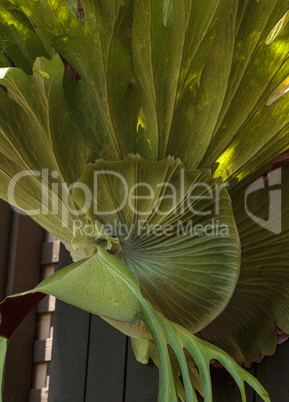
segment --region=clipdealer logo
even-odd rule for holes
[[[250,185],[247,189],[245,193],[245,208],[246,212],[250,218],[260,226],[275,234],[280,234],[282,230],[282,193],[281,188],[277,187],[281,185],[282,179],[282,168],[278,168],[268,173],[268,180],[266,180],[262,177],[258,179]],[[267,220],[261,218],[255,215],[249,210],[248,203],[248,199],[249,195],[257,191],[266,189],[268,186],[269,196],[269,216]]]

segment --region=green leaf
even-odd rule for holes
[[[23,71],[17,68],[4,69],[0,70],[2,75],[1,84],[7,88],[5,92],[1,87],[0,94],[0,144],[1,148],[0,161],[0,197],[26,211],[35,210],[33,218],[50,232],[55,234],[63,241],[70,242],[72,238],[72,214],[70,208],[76,209],[70,196],[68,187],[78,178],[84,169],[90,152],[85,146],[71,125],[68,108],[63,93],[63,77],[64,67],[58,55],[53,60],[49,61],[43,58],[37,59],[33,68],[33,76],[26,75]],[[26,170],[26,177],[14,176]],[[73,143],[74,149],[66,150],[69,143]],[[13,180],[17,182],[14,192]]]
[[[33,26],[22,12],[18,10],[7,0],[2,0],[0,7],[0,50],[5,53],[16,66],[22,68],[26,73],[31,74],[32,72],[32,67],[36,58],[40,56],[48,57],[52,55],[52,51],[49,47],[45,48],[42,41],[38,36]]]
[[[108,1],[83,0],[84,20],[78,20],[76,16],[76,2],[61,0],[57,3],[44,0],[12,0],[3,4],[6,12],[10,12],[11,6],[37,27],[36,31],[40,39],[54,48],[79,74],[81,79],[76,83],[66,83],[65,94],[70,106],[70,113],[76,130],[95,156],[110,160],[122,159],[130,152],[138,152],[145,158],[155,161],[170,155],[179,156],[187,168],[213,167],[215,177],[221,176],[225,179],[236,179],[233,184],[250,176],[254,177],[267,170],[267,162],[288,148],[288,130],[287,103],[288,95],[268,107],[268,101],[275,90],[288,75],[288,47],[287,0],[271,0],[236,2],[228,0],[207,1],[201,0],[196,1],[186,0],[178,4],[174,1],[154,2],[150,0]]]
[[[206,59],[204,68],[201,74],[200,85],[199,89],[191,84],[186,83],[187,89],[183,94],[184,100],[179,99],[179,107],[176,108],[172,130],[170,145],[167,151],[180,157],[189,168],[197,168],[199,165],[205,152],[210,144],[224,101],[228,84],[232,63],[235,41],[235,23],[238,3],[227,0],[222,0],[220,4],[218,12],[218,23],[214,40]],[[182,141],[178,141],[181,134]]]
[[[138,361],[143,364],[147,364],[150,358],[155,365],[159,367],[159,363],[158,358],[157,351],[153,341],[146,339],[141,339],[131,338],[131,342],[134,353],[137,360]],[[182,401],[186,400],[184,387],[180,377],[181,377],[181,370],[176,356],[173,350],[169,349],[173,376],[178,396]],[[203,386],[201,376],[191,355],[185,350],[185,354],[188,367],[189,375],[192,383],[200,395],[204,396]]]
[[[5,360],[7,348],[7,343],[8,343],[7,339],[3,338],[0,338],[0,390],[3,390],[2,389],[2,385],[4,369]],[[2,402],[2,392],[0,391],[0,402]]]
[[[157,349],[160,373],[159,396],[159,401],[177,401],[177,393],[172,374],[170,357],[168,347],[170,345],[177,357],[181,371],[187,400],[197,401],[196,393],[190,378],[185,352],[186,349],[196,362],[202,381],[206,401],[212,401],[212,396],[210,374],[210,361],[215,358],[224,365],[234,378],[240,389],[243,401],[247,400],[245,396],[244,381],[251,385],[264,401],[269,401],[268,395],[256,379],[246,372],[225,353],[204,341],[199,339],[183,328],[169,321],[153,309],[151,305],[141,294],[138,282],[121,261],[103,249],[99,248],[97,254],[90,258],[71,265],[59,271],[45,280],[33,290],[25,293],[7,298],[1,305],[2,322],[0,329],[1,334],[6,333],[6,328],[13,319],[9,310],[9,305],[16,305],[22,302],[22,313],[25,309],[25,298],[42,293],[51,294],[64,301],[93,313],[106,316],[113,319],[124,320],[131,323],[141,320],[145,323],[151,334]],[[31,309],[33,303],[28,304],[26,298],[26,308]]]
[[[112,36],[114,32],[123,36],[125,41],[129,38],[129,28],[123,30],[126,17],[130,7],[130,2],[123,3],[119,1],[104,5],[104,2],[95,2],[91,0],[86,0],[82,2],[84,9],[84,20],[79,21],[69,8],[65,0],[61,0],[57,2],[17,0],[13,2],[30,20],[34,22],[40,35],[45,37],[51,45],[79,74],[82,79],[74,86],[73,97],[67,95],[72,104],[74,121],[87,144],[102,157],[109,155],[111,159],[118,158],[122,152],[117,137],[117,128],[113,124],[108,102],[108,96],[107,69],[110,44],[114,45],[116,50],[122,53],[122,43],[112,43]],[[124,60],[124,68],[120,68],[120,72],[124,77],[117,76],[119,82],[113,81],[117,88],[128,84],[127,80],[123,81],[131,69]],[[129,81],[134,77],[129,76]],[[116,22],[118,15],[120,19]]]
[[[6,67],[10,67],[11,66],[10,63],[5,55],[0,51],[0,68]]]
[[[277,332],[278,328],[289,334],[289,298],[288,294],[289,280],[289,206],[288,202],[289,192],[289,166],[282,168],[282,181],[279,169],[269,175],[270,179],[268,183],[268,176],[264,183],[265,188],[251,194],[248,198],[248,210],[254,215],[268,222],[269,214],[269,208],[271,204],[271,225],[264,228],[250,218],[245,210],[244,201],[246,187],[239,190],[233,197],[233,206],[240,237],[242,249],[242,256],[240,276],[232,299],[222,314],[200,333],[202,337],[225,350],[238,361],[250,366],[255,357],[261,354],[270,355],[275,353],[277,342]],[[279,231],[279,214],[280,212],[281,233],[274,233],[269,229]],[[272,184],[276,183],[275,187],[268,188],[268,184]],[[269,199],[275,194],[275,198]],[[281,207],[279,200],[283,202]],[[278,185],[281,180],[282,184]]]
[[[266,40],[270,32],[288,10],[288,2],[284,0],[264,1],[260,2],[249,1],[244,9],[238,26],[231,72],[223,107],[216,125],[212,141],[200,166],[215,166],[215,177],[221,176],[225,179],[234,178],[241,180],[251,173],[263,168],[267,162],[288,148],[288,130],[287,107],[288,95],[271,106],[267,106],[268,99],[273,91],[288,75],[288,44],[289,26],[285,26],[273,42],[268,45]]]
[[[213,320],[226,306],[234,290],[239,271],[240,248],[229,196],[224,184],[220,180],[212,179],[209,172],[205,170],[197,170],[187,171],[179,160],[169,157],[159,162],[150,162],[137,156],[131,155],[124,160],[115,162],[99,161],[89,166],[72,191],[72,196],[77,204],[86,214],[88,221],[87,228],[80,224],[75,225],[75,237],[72,244],[75,248],[84,248],[88,256],[94,253],[98,243],[104,241],[105,247],[117,256],[139,280],[143,295],[152,303],[154,307],[168,318],[196,332]],[[92,232],[86,237],[86,231]]]

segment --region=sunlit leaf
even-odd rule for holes
[[[14,7],[8,0],[2,0],[0,6],[0,50],[5,53],[13,64],[23,69],[27,73],[31,74],[33,65],[36,57],[42,56],[49,57],[52,53],[52,49],[44,45],[42,37],[41,40],[35,31],[35,28],[25,15]]]
[[[266,106],[269,97],[274,90],[288,75],[288,55],[289,50],[288,43],[289,28],[287,24],[275,40],[269,45],[265,43],[268,34],[288,9],[288,0],[266,1],[248,1],[239,20],[230,77],[228,81],[228,87],[223,106],[214,133],[212,141],[207,150],[201,165],[214,167],[216,177],[244,179],[247,175],[262,168],[266,170],[266,163],[288,148],[289,141],[287,123],[287,108],[288,96],[270,107]]]
[[[80,75],[80,82],[66,84],[65,93],[70,106],[70,113],[79,134],[94,154],[107,160],[123,159],[129,152],[138,153],[150,160],[162,159],[169,154],[180,157],[187,168],[213,167],[216,177],[239,180],[266,171],[268,161],[288,148],[287,96],[270,106],[266,106],[271,95],[288,75],[288,47],[287,0],[250,0],[238,3],[229,0],[213,1],[186,1],[177,5],[172,1],[158,3],[147,0],[141,2],[134,0],[114,2],[83,0],[84,20],[78,20],[76,10],[76,2],[54,1],[12,0],[6,4],[11,4],[37,27],[36,31],[41,40],[45,39]]]

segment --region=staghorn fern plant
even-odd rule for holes
[[[240,388],[242,399],[246,400],[244,382],[249,383],[265,401],[271,400],[262,386],[238,364],[250,365],[257,354],[274,354],[277,341],[275,326],[289,334],[289,203],[289,172],[287,167],[270,172],[265,178],[255,179],[271,170],[271,160],[289,148],[288,82],[289,70],[289,2],[284,0],[83,0],[81,13],[77,0],[0,0],[1,91],[0,95],[0,197],[30,214],[43,228],[58,236],[71,252],[75,262],[44,281],[31,291],[5,299],[0,306],[1,318],[0,367],[3,371],[7,343],[20,323],[33,306],[48,294],[102,317],[121,331],[132,336],[137,359],[145,363],[150,356],[160,368],[159,401],[197,400],[196,389],[208,401],[212,400],[209,366],[212,360],[217,360],[231,373]],[[261,191],[266,186],[279,185],[277,192]]]

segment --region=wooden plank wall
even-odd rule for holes
[[[37,317],[33,359],[33,371],[29,402],[47,402],[49,389],[49,366],[52,354],[53,338],[53,334],[52,317],[55,310],[55,297],[51,296],[47,296],[37,305]],[[42,281],[55,272],[55,268],[59,259],[59,250],[60,242],[56,237],[48,233],[45,233],[45,238],[42,246],[40,280]]]

